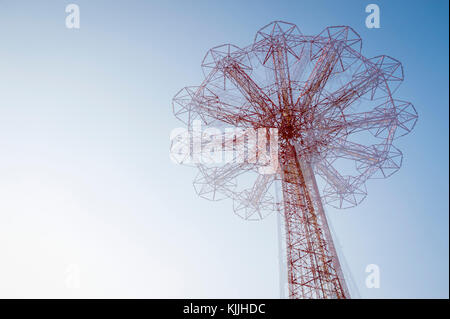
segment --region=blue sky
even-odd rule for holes
[[[396,96],[414,103],[420,117],[415,130],[396,143],[405,155],[402,169],[389,179],[368,181],[368,198],[358,207],[343,211],[327,208],[341,251],[361,298],[448,298],[449,123],[448,74],[448,1],[191,1],[73,1],[81,10],[81,29],[71,31],[64,26],[66,1],[0,1],[0,70],[0,145],[3,150],[0,165],[0,297],[224,297],[279,297],[276,219],[274,215],[259,223],[245,222],[233,214],[230,201],[210,202],[197,197],[192,187],[195,169],[173,165],[168,156],[170,130],[181,125],[172,114],[171,99],[178,90],[187,85],[198,85],[202,79],[200,63],[208,48],[227,42],[242,46],[251,43],[257,30],[275,19],[295,23],[304,34],[318,34],[329,25],[350,25],[362,36],[364,56],[389,55],[403,62],[406,77]],[[381,11],[381,29],[365,28],[365,5],[377,2]],[[380,267],[381,285],[379,289],[365,288],[365,266],[376,263]],[[70,265],[78,265],[80,288],[68,288],[66,282]]]

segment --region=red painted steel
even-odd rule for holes
[[[209,51],[202,63],[205,79],[200,86],[183,88],[173,99],[174,114],[192,129],[196,119],[206,126],[222,128],[226,126],[248,129],[233,135],[222,134],[217,145],[234,152],[234,161],[219,165],[196,164],[200,171],[194,185],[199,195],[212,200],[233,198],[235,212],[245,219],[261,219],[274,210],[284,215],[289,289],[290,298],[350,298],[329,229],[322,202],[340,208],[354,207],[366,197],[365,181],[370,178],[387,178],[400,168],[403,154],[392,145],[393,139],[411,132],[417,120],[417,113],[412,104],[393,97],[395,90],[403,80],[403,70],[400,62],[387,56],[379,56],[369,59],[361,55],[361,39],[353,29],[347,26],[328,27],[317,36],[304,36],[294,24],[276,21],[259,30],[252,44],[242,49],[230,44],[215,47]],[[262,128],[274,128],[265,132],[266,139],[277,138],[277,169],[271,174],[260,174],[259,152],[250,157],[252,147],[247,145],[250,129],[255,131]],[[282,187],[282,199],[277,203],[273,185],[278,180]],[[320,193],[316,176],[320,178],[324,187]],[[203,142],[197,151],[209,146]],[[258,140],[265,134],[259,130]],[[246,161],[236,161],[245,157]],[[193,149],[191,140],[188,146]]]

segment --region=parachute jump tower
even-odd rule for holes
[[[303,35],[295,24],[275,21],[259,30],[252,45],[242,48],[227,43],[209,50],[202,64],[205,76],[200,86],[183,88],[173,99],[174,114],[191,129],[196,119],[206,126],[243,128],[237,134],[216,136],[215,140],[227,151],[235,152],[249,140],[245,133],[247,129],[258,131],[258,140],[262,135],[258,129],[266,128],[266,140],[276,141],[277,149],[275,154],[278,165],[276,171],[262,175],[260,169],[263,165],[254,158],[247,157],[247,161],[236,161],[244,152],[234,155],[235,161],[219,165],[196,163],[199,173],[193,184],[199,196],[212,200],[232,198],[235,213],[247,220],[259,220],[275,210],[283,215],[285,230],[289,298],[350,298],[324,211],[323,203],[339,208],[348,208],[358,205],[367,195],[365,183],[369,178],[386,178],[398,170],[402,162],[402,152],[392,145],[395,139],[410,132],[417,121],[417,112],[411,103],[394,98],[394,93],[403,79],[403,69],[400,62],[388,56],[364,57],[361,53],[362,42],[358,34],[348,26],[329,27],[316,36]],[[275,183],[281,185],[281,199],[277,200]],[[209,146],[202,144],[200,152]],[[190,140],[189,149],[194,149]]]

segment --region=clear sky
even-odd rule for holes
[[[260,222],[246,222],[235,216],[230,201],[210,202],[197,197],[192,186],[195,169],[174,165],[169,158],[169,132],[180,124],[172,114],[171,99],[178,90],[187,85],[197,85],[202,81],[201,60],[209,48],[226,42],[240,46],[250,44],[259,28],[274,20],[294,22],[304,34],[316,35],[329,25],[350,25],[363,39],[363,55],[368,57],[385,54],[400,60],[405,67],[405,80],[396,96],[414,103],[420,117],[415,130],[395,144],[405,155],[402,169],[389,179],[368,181],[368,198],[359,207],[343,211],[327,208],[339,246],[360,296],[366,298],[448,298],[449,250],[448,216],[449,198],[448,0],[425,1],[255,1],[72,1],[80,6],[82,27],[78,30],[65,28],[65,7],[70,1],[2,1],[0,5],[0,242],[0,297],[119,297],[278,298],[278,252],[275,214]],[[377,3],[381,10],[381,29],[366,29],[365,5]],[[367,264],[377,264],[380,269],[380,289],[368,289],[365,285]]]

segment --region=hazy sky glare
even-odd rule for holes
[[[0,1],[0,145],[2,152],[0,165],[0,297],[262,297],[275,298],[279,297],[276,219],[274,215],[261,222],[245,222],[233,214],[231,201],[210,202],[197,197],[192,186],[195,169],[174,165],[169,158],[169,132],[182,125],[172,115],[171,99],[178,90],[187,85],[199,85],[202,79],[201,61],[209,48],[226,42],[244,46],[251,43],[257,30],[273,20],[284,20],[296,24],[304,34],[316,35],[329,25],[350,25],[363,39],[363,56],[387,54],[401,61],[405,69],[405,79],[396,97],[413,102],[420,115],[415,131],[395,143],[405,156],[402,169],[389,179],[368,181],[368,197],[359,207],[343,211],[326,208],[344,256],[362,298],[448,297],[448,109],[448,1],[192,1]],[[365,6],[370,3],[378,3],[381,10],[381,29],[367,29],[364,24]],[[65,27],[65,6],[69,3],[79,4],[81,13],[81,29],[72,31]],[[364,286],[367,264],[378,264],[381,272],[381,289],[368,289]],[[76,264],[80,271],[80,288],[67,289],[68,268]]]

